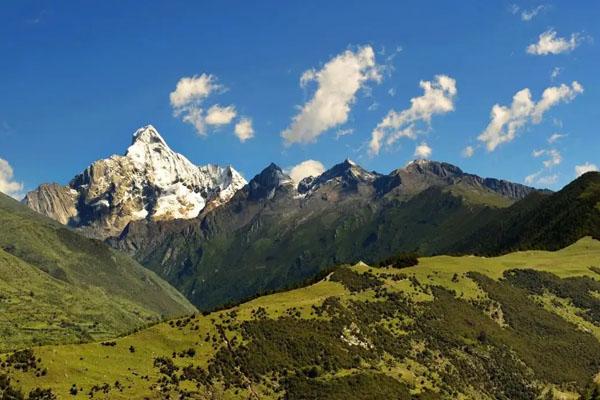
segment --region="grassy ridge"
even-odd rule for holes
[[[33,348],[37,364],[26,371],[1,362],[0,371],[11,376],[13,385],[27,393],[35,387],[50,388],[62,398],[109,398],[114,399],[179,397],[229,399],[265,398],[310,399],[406,398],[485,399],[534,399],[540,396],[574,399],[586,394],[600,368],[600,328],[592,311],[600,309],[600,296],[596,286],[600,281],[600,242],[586,238],[558,252],[533,251],[519,252],[493,258],[468,256],[420,258],[418,266],[400,269],[372,268],[362,262],[348,269],[336,270],[325,279],[307,287],[262,297],[230,309],[168,321],[110,342]]]
[[[194,308],[184,297],[164,281],[129,258],[111,249],[101,242],[84,238],[59,224],[30,210],[7,196],[0,194],[0,316],[0,333],[3,339],[0,344],[0,349],[4,350],[37,344],[87,341],[108,338],[157,321],[167,316],[173,316],[193,312]]]

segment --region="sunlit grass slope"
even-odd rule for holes
[[[238,399],[391,399],[429,398],[460,399],[497,399],[576,398],[586,396],[600,367],[600,242],[586,238],[557,252],[527,251],[491,258],[469,256],[420,258],[418,265],[403,269],[373,268],[361,263],[351,267],[340,267],[323,280],[303,288],[261,297],[233,308],[204,315],[194,315],[159,324],[130,335],[102,343],[35,347],[31,352],[3,355],[2,371],[10,376],[12,386],[28,393],[35,388],[49,388],[60,398],[158,399],[163,398]]]
[[[195,309],[181,294],[153,273],[147,270],[128,257],[113,250],[101,242],[84,238],[57,223],[34,212],[10,198],[0,193],[0,337],[0,349],[5,350],[45,343],[62,343],[97,340],[114,336],[157,321],[165,317],[192,313]]]

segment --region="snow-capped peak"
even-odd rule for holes
[[[137,142],[144,143],[160,143],[165,146],[168,147],[166,143],[162,137],[154,127],[153,125],[147,125],[140,128],[133,134],[132,141],[132,145]]]
[[[97,237],[119,234],[130,221],[142,219],[187,219],[196,217],[207,206],[215,207],[228,201],[246,182],[240,174],[230,166],[224,167],[210,164],[203,166],[196,166],[184,156],[172,150],[159,133],[151,124],[137,130],[133,135],[132,143],[123,156],[116,155],[95,162],[71,181],[68,187],[71,191],[76,215],[72,216],[70,223],[76,226],[90,227]]]

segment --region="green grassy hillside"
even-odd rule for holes
[[[175,316],[193,312],[194,308],[181,294],[153,273],[147,270],[128,257],[113,250],[101,242],[84,238],[59,224],[30,210],[7,196],[0,194],[0,337],[0,349],[5,350],[38,344],[88,341],[111,337],[154,322],[168,316]]]
[[[524,199],[505,209],[498,209],[487,224],[463,238],[451,247],[442,248],[442,251],[466,252],[491,255],[526,249],[545,249],[552,250],[561,248],[584,236],[590,236],[600,239],[600,172],[589,172],[575,180],[558,192],[548,195],[534,192]]]
[[[404,269],[372,268],[362,263],[349,267],[340,267],[321,281],[303,288],[261,297],[230,309],[172,320],[124,337],[101,343],[40,347],[1,356],[0,389],[9,387],[27,394],[36,388],[49,389],[60,398],[158,399],[163,398],[226,399],[505,399],[573,399],[588,395],[600,370],[600,242],[586,237],[571,246],[557,252],[535,251],[518,252],[495,258],[439,256],[419,259],[418,265]]]

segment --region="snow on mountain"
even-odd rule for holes
[[[215,165],[196,166],[185,157],[171,149],[153,126],[149,125],[139,129],[134,133],[132,142],[124,156],[116,155],[95,162],[74,178],[66,188],[56,185],[43,185],[28,194],[24,200],[30,207],[63,223],[83,229],[89,236],[102,238],[119,234],[130,221],[143,219],[156,220],[187,219],[196,217],[206,207],[213,208],[228,201],[235,193],[248,182],[231,166],[223,167]]]

